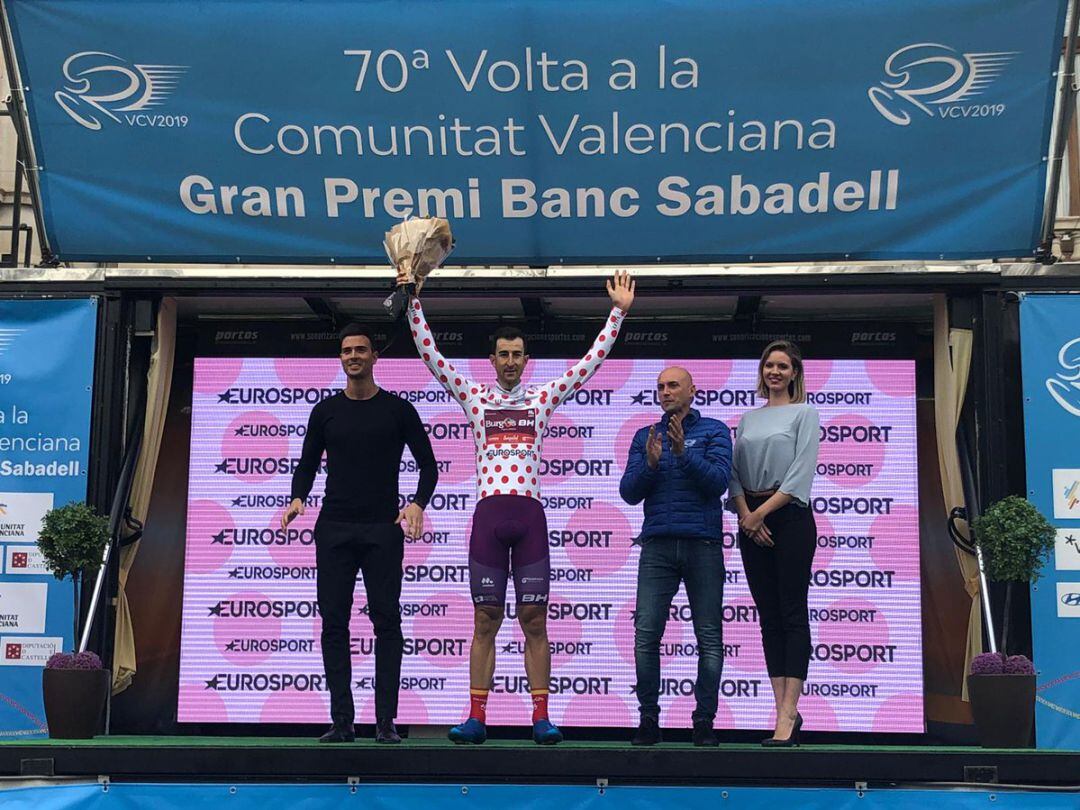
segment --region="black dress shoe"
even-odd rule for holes
[[[391,720],[378,720],[376,724],[376,731],[375,742],[382,744],[399,744],[403,741],[396,729],[394,722]]]
[[[791,733],[787,739],[778,739],[774,737],[768,738],[762,741],[761,745],[764,747],[796,747],[800,745],[799,738],[803,720],[801,714],[797,713]]]
[[[654,745],[662,742],[662,735],[657,719],[651,717],[645,716],[641,718],[640,724],[631,741],[631,745],[640,746]]]
[[[762,747],[799,747],[799,733],[793,730],[792,735],[785,739],[767,738],[760,743]]]
[[[355,734],[353,724],[343,725],[339,725],[335,724],[317,740],[321,743],[350,743],[355,741]]]
[[[708,721],[695,721],[693,724],[693,731],[692,740],[694,746],[719,746],[719,741],[713,730],[712,723]]]

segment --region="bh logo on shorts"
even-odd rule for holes
[[[884,63],[886,78],[868,89],[868,97],[880,114],[895,125],[908,126],[911,122],[911,109],[919,110],[932,118],[950,119],[998,117],[1004,113],[1007,105],[987,102],[982,95],[998,78],[1019,53],[1015,51],[960,53],[945,45],[934,43],[919,43],[904,47],[892,53]]]
[[[63,65],[64,87],[54,93],[54,99],[69,116],[84,128],[95,131],[101,130],[104,117],[131,126],[151,126],[172,127],[187,126],[187,116],[150,114],[146,112],[162,105],[174,91],[180,79],[188,68],[180,65],[132,64],[118,56],[104,52],[84,51],[68,56]]]

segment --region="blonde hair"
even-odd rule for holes
[[[770,354],[777,351],[784,353],[789,357],[795,374],[787,389],[793,403],[804,403],[806,398],[803,363],[801,351],[796,343],[785,340],[776,340],[766,346],[760,358],[758,371],[757,392],[758,396],[768,399],[768,390],[765,383],[763,371],[765,363]]]

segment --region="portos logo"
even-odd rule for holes
[[[1058,361],[1063,370],[1046,380],[1046,386],[1048,391],[1053,398],[1061,407],[1074,416],[1080,416],[1080,336],[1065,343],[1058,352]]]
[[[650,332],[634,331],[628,331],[624,333],[624,343],[629,344],[642,344],[665,343],[669,341],[669,334],[665,331],[654,331]]]
[[[998,78],[1019,53],[1015,51],[971,53],[961,53],[945,45],[936,43],[918,43],[898,49],[887,58],[884,65],[885,79],[868,89],[868,97],[880,114],[895,125],[908,126],[911,122],[910,108],[916,108],[932,118],[951,119],[996,117],[1005,113],[1006,105],[1002,103],[984,103],[980,97]]]
[[[259,334],[258,330],[218,330],[215,334],[214,343],[230,342],[256,342],[259,338]]]
[[[895,343],[897,339],[896,332],[869,332],[857,331],[852,333],[851,341],[851,345],[877,344],[884,343]]]
[[[104,52],[84,51],[68,56],[63,65],[64,87],[54,93],[54,98],[60,107],[81,126],[94,131],[102,129],[102,115],[118,123],[138,127],[182,127],[187,125],[187,115],[152,114],[144,111],[160,106],[173,92],[182,75],[189,69],[185,65],[131,64],[118,56]]]

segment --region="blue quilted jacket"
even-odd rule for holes
[[[692,408],[683,421],[686,448],[680,458],[673,454],[667,434],[668,414],[656,427],[663,439],[663,451],[657,469],[650,469],[646,459],[646,444],[649,427],[640,428],[634,436],[620,485],[620,495],[631,506],[644,501],[644,521],[639,541],[643,543],[656,537],[671,536],[722,540],[723,495],[727,489],[732,460],[732,445],[729,428],[722,421],[702,416]]]

